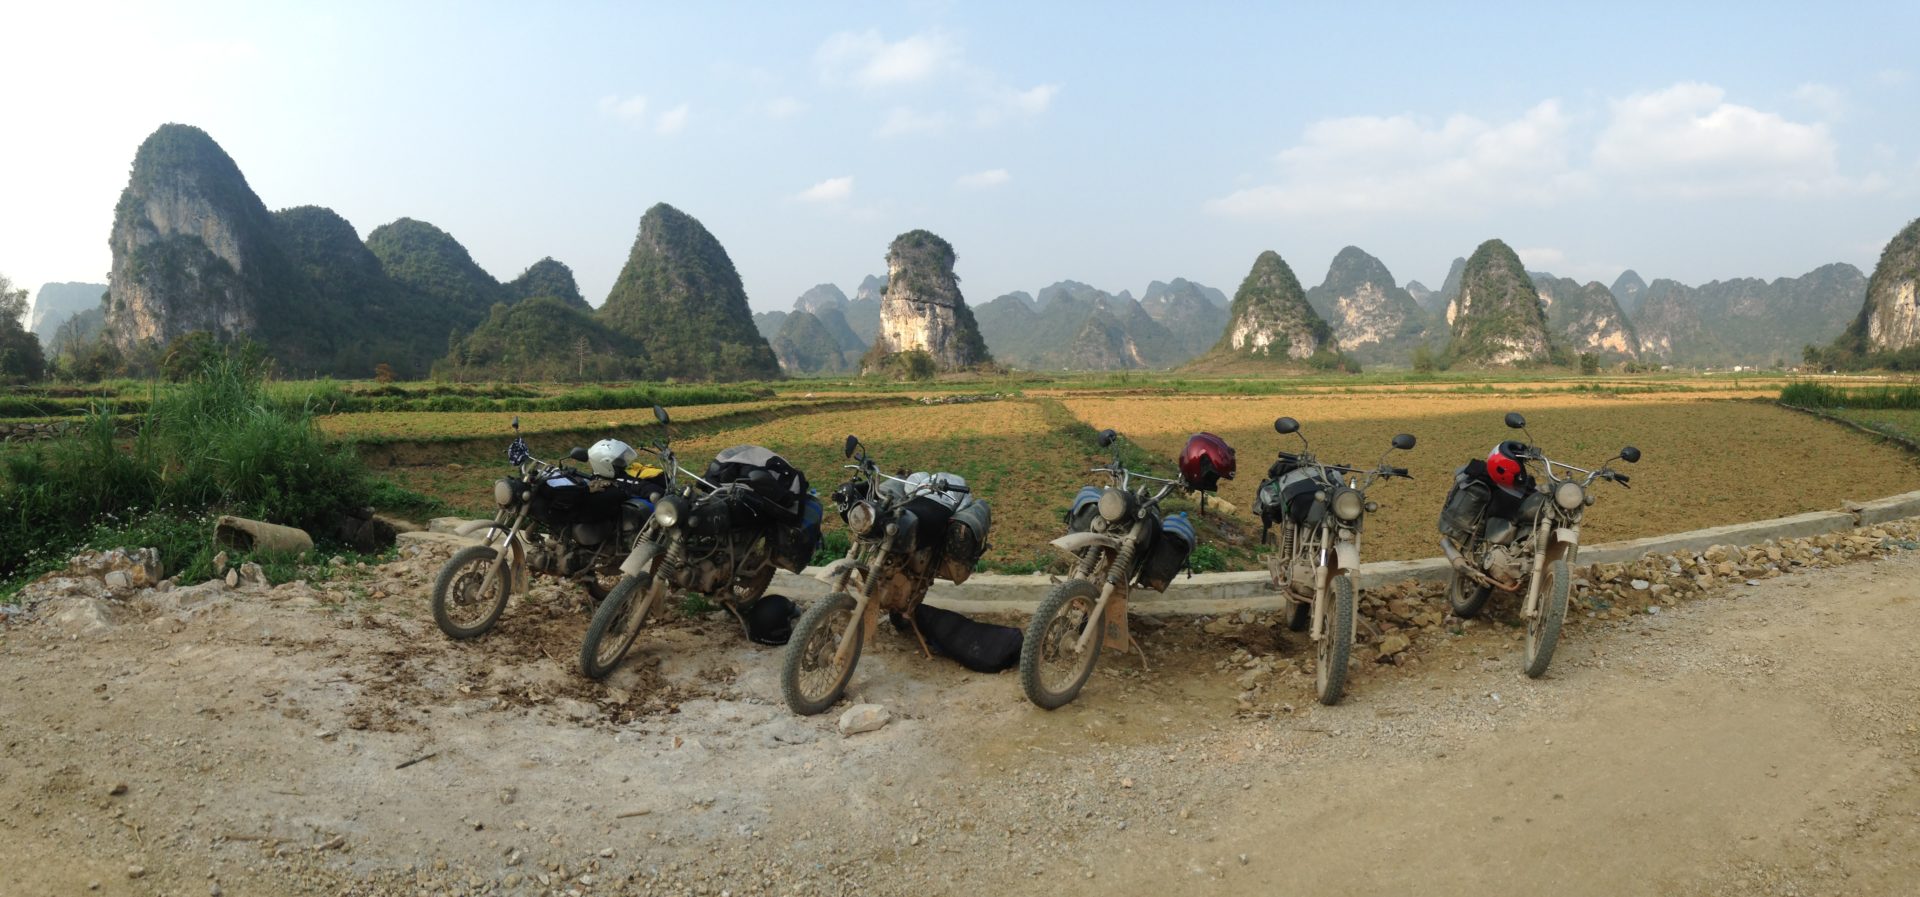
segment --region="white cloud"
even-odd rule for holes
[[[997,168],[964,175],[957,179],[956,186],[963,189],[976,190],[987,189],[1003,185],[1010,181],[1010,174],[1005,168]]]
[[[1208,211],[1229,215],[1389,214],[1472,211],[1498,207],[1543,206],[1603,191],[1673,199],[1738,196],[1827,196],[1884,189],[1889,183],[1877,173],[1855,178],[1840,173],[1836,144],[1824,124],[1792,121],[1780,114],[1727,102],[1724,89],[1708,84],[1684,83],[1611,101],[1597,132],[1579,126],[1595,116],[1565,112],[1558,100],[1545,100],[1511,121],[1492,123],[1458,114],[1437,123],[1411,116],[1363,116],[1323,120],[1309,125],[1299,142],[1276,155],[1277,178],[1206,202]],[[1843,100],[1838,91],[1812,83],[1795,92],[1795,98],[1810,104]]]
[[[1681,197],[1830,194],[1854,189],[1863,185],[1839,176],[1836,146],[1824,125],[1793,122],[1775,113],[1726,102],[1724,89],[1704,83],[1682,83],[1657,91],[1637,94],[1611,102],[1611,115],[1593,150],[1594,170],[1642,195]]]
[[[665,135],[676,134],[685,128],[690,112],[690,104],[683,103],[660,114],[655,126],[656,133]]]
[[[1807,108],[1829,120],[1839,119],[1844,116],[1846,109],[1846,97],[1843,91],[1828,85],[1817,83],[1807,83],[1801,85],[1789,94],[1790,98]]]
[[[1282,176],[1277,183],[1247,188],[1208,202],[1209,211],[1233,215],[1427,211],[1519,203],[1540,204],[1586,188],[1585,180],[1571,165],[1571,121],[1554,99],[1540,103],[1512,121],[1494,124],[1457,114],[1436,125],[1407,116],[1378,117],[1366,116],[1324,120],[1309,126],[1301,142],[1275,157]]]
[[[824,78],[831,82],[849,82],[871,89],[891,87],[924,81],[956,63],[960,55],[957,46],[945,36],[935,33],[914,34],[896,41],[888,41],[875,29],[859,32],[841,32],[830,36],[816,51],[816,61]]]
[[[801,201],[815,203],[836,203],[848,199],[852,194],[854,180],[852,176],[843,176],[824,180],[796,194],[794,198]]]
[[[785,119],[794,117],[807,110],[807,105],[798,99],[788,96],[781,96],[770,100],[762,105],[762,111],[769,117],[775,119]]]
[[[876,137],[887,138],[916,135],[932,135],[944,133],[951,124],[949,116],[940,112],[925,112],[903,106],[892,108],[874,133]]]
[[[1567,261],[1567,254],[1562,250],[1556,248],[1539,247],[1535,248],[1518,248],[1514,251],[1528,271],[1546,271],[1551,273],[1556,269],[1564,268]]]
[[[638,122],[644,119],[647,108],[647,98],[641,94],[623,98],[616,95],[608,95],[600,98],[598,105],[601,115],[630,122]]]

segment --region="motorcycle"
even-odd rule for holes
[[[1551,460],[1537,445],[1517,447],[1518,462],[1539,461],[1545,476],[1521,497],[1512,515],[1488,513],[1497,486],[1471,464],[1461,467],[1440,517],[1441,546],[1452,567],[1447,596],[1453,614],[1464,619],[1479,615],[1493,592],[1526,592],[1520,612],[1527,626],[1522,670],[1531,678],[1543,676],[1550,663],[1570,601],[1571,566],[1577,560],[1583,511],[1593,503],[1592,484],[1601,479],[1629,488],[1629,476],[1610,467],[1613,460],[1637,463],[1642,453],[1631,444],[1593,470]],[[1504,419],[1507,427],[1527,431],[1524,416],[1509,412]]]
[[[816,577],[832,586],[832,592],[803,614],[787,647],[781,674],[782,695],[794,713],[813,716],[840,700],[859,660],[865,641],[874,637],[882,611],[901,614],[911,626],[925,656],[933,656],[913,613],[936,577],[964,583],[986,548],[991,516],[987,503],[973,498],[963,478],[942,474],[916,473],[905,478],[884,474],[856,437],[849,434],[843,448],[854,476],[832,495],[852,540],[847,555],[826,566]]]
[[[805,477],[781,457],[759,446],[737,446],[720,452],[703,477],[683,468],[671,447],[669,414],[657,405],[654,414],[667,434],[659,444],[645,449],[659,457],[676,487],[660,497],[619,568],[620,579],[594,614],[581,647],[579,662],[583,675],[598,680],[610,675],[632,646],[649,615],[672,589],[691,591],[715,601],[746,623],[742,611],[763,595],[778,568],[798,573],[810,560],[820,540],[821,503],[807,492]]]
[[[1070,533],[1050,543],[1074,559],[1073,572],[1043,599],[1025,630],[1020,659],[1020,682],[1028,699],[1044,709],[1058,709],[1076,698],[1089,678],[1103,647],[1125,653],[1134,647],[1128,628],[1127,603],[1132,585],[1143,585],[1163,593],[1187,560],[1197,541],[1193,527],[1184,513],[1162,516],[1160,505],[1172,493],[1192,491],[1187,483],[1128,470],[1116,450],[1112,463],[1089,470],[1109,477],[1108,487],[1083,486],[1069,511]],[[1121,437],[1110,428],[1099,433],[1098,444],[1103,448],[1113,447]]]
[[[626,547],[654,511],[651,498],[672,484],[668,472],[652,468],[633,471],[633,476],[609,480],[533,457],[520,434],[517,415],[511,425],[516,434],[508,449],[508,461],[517,468],[517,476],[500,478],[494,485],[495,516],[466,526],[458,534],[469,535],[484,531],[481,544],[461,549],[441,568],[432,586],[431,609],[437,625],[449,637],[462,640],[484,635],[498,623],[511,595],[527,591],[530,573],[582,583],[595,602],[607,596],[599,578],[616,575]],[[575,447],[567,459],[586,464],[587,449]]]
[[[1417,440],[1410,434],[1397,434],[1374,470],[1318,462],[1296,419],[1284,416],[1273,423],[1276,433],[1299,435],[1304,447],[1298,454],[1282,451],[1256,494],[1256,510],[1262,521],[1263,544],[1276,522],[1280,525],[1279,542],[1267,561],[1272,584],[1290,598],[1289,629],[1308,632],[1317,646],[1316,693],[1321,704],[1334,705],[1342,699],[1358,617],[1352,574],[1358,569],[1365,516],[1378,508],[1365,494],[1377,480],[1395,477],[1412,478],[1406,469],[1386,465],[1390,452],[1412,450]]]

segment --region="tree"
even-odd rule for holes
[[[22,289],[16,290],[9,278],[0,274],[0,381],[37,381],[45,377],[45,357],[37,337],[26,330],[23,323],[27,308],[28,291]]]
[[[1589,352],[1579,354],[1579,366],[1581,374],[1586,375],[1593,375],[1598,373],[1599,367],[1599,358],[1595,353]]]
[[[1412,367],[1416,372],[1431,373],[1438,367],[1433,351],[1428,347],[1422,344],[1414,349],[1412,355]]]
[[[376,364],[374,372],[375,380],[380,383],[392,383],[396,378],[396,371],[388,364],[384,362]]]

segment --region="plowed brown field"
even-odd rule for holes
[[[1255,489],[1278,449],[1298,450],[1300,440],[1275,434],[1271,421],[1282,415],[1296,417],[1321,459],[1370,467],[1396,432],[1414,433],[1420,445],[1389,463],[1410,468],[1416,481],[1393,480],[1369,493],[1382,507],[1369,521],[1363,558],[1374,561],[1438,555],[1435,521],[1456,468],[1473,457],[1482,457],[1501,439],[1526,437],[1501,425],[1504,412],[1521,411],[1548,456],[1583,466],[1595,465],[1630,443],[1645,453],[1639,465],[1619,465],[1633,476],[1631,490],[1597,483],[1597,503],[1588,511],[1583,538],[1590,543],[1617,540],[1840,507],[1842,503],[1920,489],[1920,465],[1912,456],[1859,433],[1761,402],[1727,401],[1686,393],[1618,398],[1573,395],[1505,396],[1356,396],[1067,398],[1067,408],[1096,429],[1112,427],[1170,462],[1188,434],[1204,429],[1224,436],[1237,451],[1240,475],[1221,494],[1250,510]]]

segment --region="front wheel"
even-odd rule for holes
[[[1540,678],[1548,668],[1560,634],[1569,602],[1571,579],[1568,561],[1561,559],[1548,564],[1542,574],[1547,578],[1539,584],[1540,600],[1537,614],[1528,623],[1526,637],[1525,674],[1531,678]]]
[[[667,577],[642,575],[624,576],[600,604],[593,617],[583,641],[579,661],[582,674],[594,680],[604,679],[613,672],[635,641],[649,614],[668,587]]]
[[[511,586],[510,572],[494,548],[475,544],[457,551],[440,570],[432,587],[431,608],[436,624],[448,637],[458,640],[475,638],[491,630],[496,624],[507,605]],[[494,576],[493,588],[483,594],[488,573]]]
[[[1105,625],[1093,612],[1101,592],[1092,582],[1075,578],[1057,585],[1039,605],[1024,634],[1021,653],[1020,674],[1022,688],[1031,702],[1045,709],[1056,709],[1074,700],[1088,679],[1103,647]],[[1078,649],[1082,636],[1092,626],[1085,651]]]
[[[1449,579],[1447,590],[1447,597],[1451,611],[1457,618],[1468,619],[1476,617],[1482,612],[1492,593],[1492,588],[1473,582],[1460,570],[1453,570]]]
[[[799,715],[815,715],[837,703],[843,695],[858,662],[863,646],[864,628],[860,619],[854,616],[855,598],[844,592],[836,592],[815,603],[801,618],[793,632],[786,650],[781,673],[782,694],[789,708]],[[837,662],[840,644],[850,628],[852,642],[844,662]]]
[[[1349,659],[1354,636],[1355,594],[1351,579],[1346,574],[1332,577],[1328,587],[1329,607],[1324,610],[1328,615],[1318,651],[1316,677],[1316,694],[1321,704],[1330,706],[1338,703],[1342,698],[1348,673]]]

